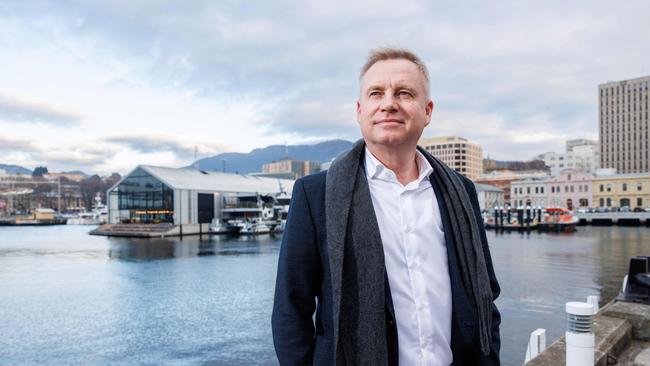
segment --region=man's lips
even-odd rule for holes
[[[387,119],[382,119],[377,121],[376,120],[374,124],[389,124],[394,123],[403,124],[404,122],[404,121],[397,119],[389,118],[385,118]]]

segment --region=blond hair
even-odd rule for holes
[[[429,74],[426,66],[422,60],[416,55],[412,51],[402,48],[386,47],[371,49],[366,61],[366,62],[361,69],[359,77],[360,81],[368,70],[376,63],[381,61],[403,59],[414,63],[418,68],[425,80],[424,85],[426,96],[430,98]]]

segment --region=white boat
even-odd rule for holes
[[[227,234],[236,233],[240,231],[240,227],[231,223],[223,221],[217,218],[214,218],[211,223],[209,229],[210,232],[216,234]]]
[[[291,197],[285,192],[282,192],[275,196],[274,209],[275,224],[273,228],[273,232],[280,233],[284,231],[290,205],[290,201]]]
[[[90,211],[77,213],[67,218],[66,224],[71,225],[99,225],[104,224],[108,222],[108,211],[107,206],[101,203],[101,198],[98,193],[95,197],[95,207]]]
[[[256,219],[251,219],[253,220],[248,220],[244,221],[239,233],[243,235],[253,235],[266,234],[271,232],[271,229],[265,223],[260,220]]]

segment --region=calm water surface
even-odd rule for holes
[[[114,365],[276,365],[271,336],[270,321],[279,237],[263,236],[259,238],[187,237],[183,239],[145,240],[107,238],[87,235],[88,226],[54,226],[50,227],[0,227],[0,364],[23,365],[107,364]],[[588,295],[599,294],[606,302],[617,294],[630,257],[641,254],[650,255],[650,228],[582,227],[574,235],[522,234],[488,234],[496,271],[503,291],[497,303],[502,313],[502,357],[504,366],[522,364],[529,333],[539,327],[547,328],[548,344],[564,333],[564,302],[574,300],[584,301]]]

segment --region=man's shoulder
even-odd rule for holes
[[[299,178],[296,182],[296,184],[301,185],[304,189],[308,193],[321,190],[324,191],[326,182],[327,170],[312,174]]]

